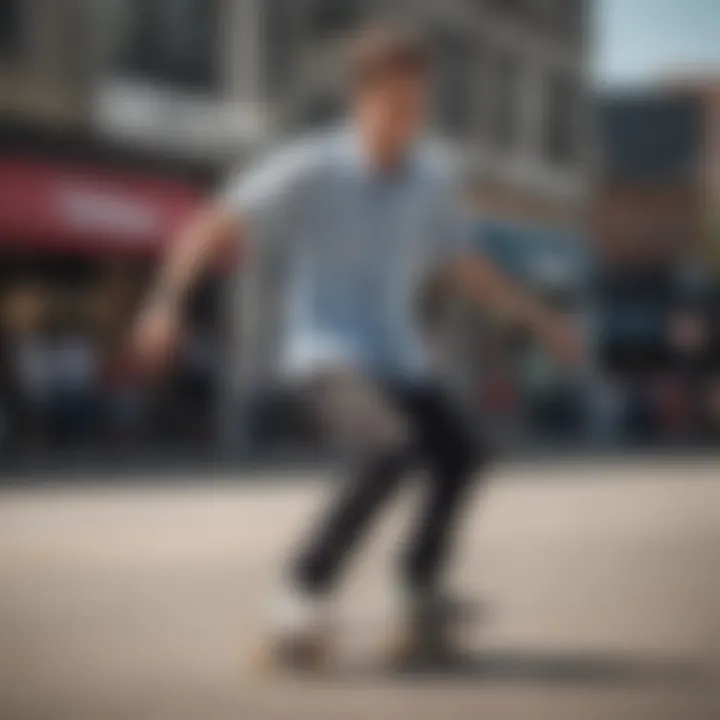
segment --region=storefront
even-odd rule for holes
[[[118,311],[120,299],[112,293],[139,291],[147,275],[180,225],[197,205],[201,195],[197,189],[180,181],[144,176],[140,174],[76,163],[27,159],[6,159],[0,162],[0,245],[3,301],[20,290],[34,287],[45,296],[45,305],[56,306],[65,304],[84,308],[97,316],[92,321],[99,321],[103,312]]]
[[[0,320],[3,342],[4,387],[0,394],[30,429],[27,433],[48,436],[46,416],[60,413],[61,436],[76,423],[87,434],[91,426],[100,427],[110,411],[129,431],[137,417],[139,386],[124,360],[129,326],[157,263],[179,228],[198,206],[204,193],[198,185],[173,177],[84,161],[27,156],[0,160]],[[80,407],[85,419],[79,423]]]
[[[3,246],[54,252],[83,252],[95,255],[128,255],[155,256],[195,206],[199,197],[198,190],[180,182],[70,163],[6,159],[0,162],[0,234]]]
[[[717,438],[718,416],[714,394],[718,385],[720,363],[718,322],[717,285],[713,278],[698,270],[674,262],[636,267],[619,267],[606,265],[598,269],[595,285],[599,312],[599,344],[601,366],[621,390],[625,399],[624,431],[631,439],[651,441],[701,439],[707,431]]]

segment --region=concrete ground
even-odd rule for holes
[[[469,656],[462,666],[399,676],[384,671],[380,653],[393,619],[392,551],[414,505],[412,491],[398,502],[355,567],[339,599],[341,619],[338,668],[332,677],[305,679],[262,678],[248,669],[248,660],[262,636],[265,607],[282,558],[312,516],[328,486],[312,479],[259,476],[237,484],[209,473],[179,487],[136,476],[131,484],[73,486],[59,478],[55,487],[15,487],[0,491],[0,719],[5,720],[222,720],[391,718],[613,720],[720,718],[720,474],[711,462],[641,462],[498,468],[488,491],[470,512],[453,576],[459,589],[489,601],[486,621],[465,632]]]

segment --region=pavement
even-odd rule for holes
[[[248,662],[263,639],[264,619],[282,561],[333,487],[309,470],[246,474],[239,483],[228,472],[199,470],[179,484],[157,480],[153,473],[89,484],[58,475],[50,487],[11,481],[0,492],[0,720],[275,720],[337,720],[401,718],[576,720],[719,720],[720,706],[720,475],[714,460],[648,460],[595,463],[584,461],[500,466],[467,515],[452,580],[463,593],[486,600],[489,610],[483,622],[463,632],[468,655],[462,664],[401,674],[387,672],[381,652],[397,616],[392,581],[396,550],[413,512],[417,487],[400,497],[358,559],[339,596],[338,665],[323,678],[284,678],[260,676]]]

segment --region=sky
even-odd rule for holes
[[[626,84],[652,80],[670,73],[715,70],[720,76],[720,0],[594,0],[596,5],[595,42],[595,69],[598,80],[604,83]]]

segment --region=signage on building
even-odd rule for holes
[[[158,209],[146,200],[104,192],[70,183],[57,185],[55,193],[58,211],[63,223],[73,230],[81,233],[92,232],[103,236],[116,237],[120,236],[147,242],[148,238],[157,237],[162,231],[162,219]]]
[[[152,86],[145,86],[136,82],[108,81],[100,87],[95,100],[94,117],[97,128],[101,133],[190,156],[217,156],[259,142],[267,129],[267,120],[263,115],[260,104],[256,102],[235,102]]]
[[[81,249],[88,252],[121,252],[126,251],[157,252],[171,239],[180,226],[199,204],[201,196],[196,189],[173,180],[164,180],[102,168],[60,164],[46,164],[32,160],[9,159],[0,163],[0,243],[36,249]]]

